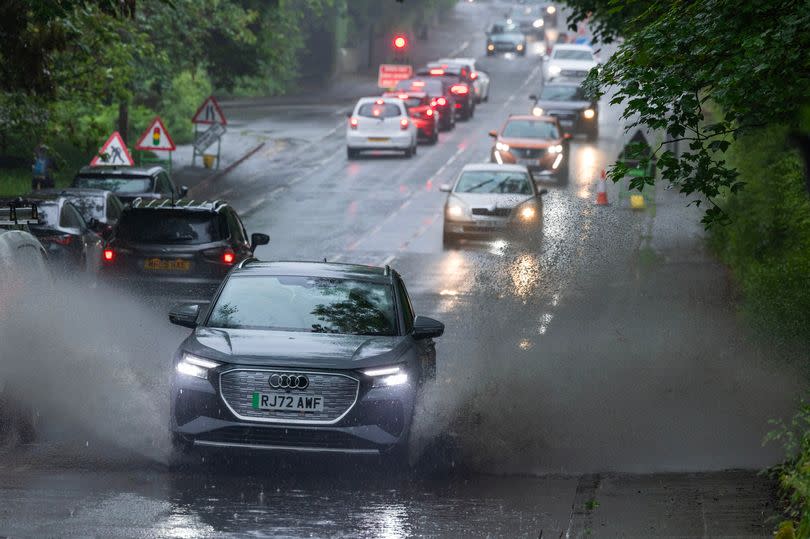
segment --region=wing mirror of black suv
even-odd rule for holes
[[[436,338],[443,335],[445,327],[443,323],[431,318],[423,316],[416,316],[414,323],[412,335],[414,339],[419,339]]]
[[[179,190],[179,197],[182,198],[186,197],[188,194],[189,190],[188,186],[184,186],[181,186]]]
[[[260,233],[252,233],[251,236],[251,251],[254,251],[257,246],[269,244],[270,238],[268,235]]]
[[[169,313],[169,321],[173,324],[190,328],[197,328],[197,318],[200,312],[200,304],[190,304],[186,303],[173,306]]]

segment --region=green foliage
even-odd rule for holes
[[[786,125],[793,130],[802,130],[802,113],[810,103],[810,58],[806,53],[810,44],[810,12],[805,1],[728,2],[724,0],[661,2],[636,0],[626,3],[613,0],[567,0],[574,8],[574,19],[581,19],[587,10],[594,10],[593,19],[601,36],[609,40],[621,32],[626,40],[601,69],[590,74],[587,85],[591,93],[598,95],[615,88],[610,102],[625,105],[623,116],[628,122],[628,130],[640,125],[665,132],[671,140],[680,140],[688,149],[678,157],[663,144],[655,152],[663,179],[678,187],[686,195],[695,194],[694,203],[699,204],[705,197],[712,205],[703,219],[707,226],[725,218],[723,212],[715,202],[720,193],[739,192],[743,184],[723,155],[731,139],[751,128],[773,124]],[[704,111],[708,103],[714,103],[724,112],[723,116],[709,122]],[[609,176],[617,182],[625,171],[615,166]],[[652,183],[656,179],[651,177],[641,183]]]
[[[804,539],[810,538],[810,404],[803,403],[799,410],[789,423],[775,422],[776,429],[766,437],[766,441],[782,443],[788,457],[784,462],[770,470],[777,477],[787,503],[787,515],[790,520],[780,524],[777,536],[787,538],[794,537]]]
[[[206,73],[199,68],[195,74],[189,71],[183,71],[173,77],[169,86],[163,96],[158,110],[163,111],[162,118],[175,143],[180,144],[191,142],[193,138],[193,127],[189,120],[206,97],[212,93],[212,85]],[[145,128],[148,120],[141,124]]]
[[[745,308],[753,322],[769,332],[781,332],[784,337],[810,339],[810,289],[807,285],[810,272],[810,202],[803,187],[803,166],[797,152],[784,144],[787,127],[774,126],[744,134],[732,143],[728,153],[730,166],[739,171],[740,181],[745,182],[747,188],[733,196],[726,194],[722,203],[729,218],[728,225],[712,228],[711,242],[725,262],[729,264],[745,295]]]

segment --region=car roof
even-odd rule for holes
[[[287,261],[262,261],[255,259],[249,259],[233,270],[233,275],[294,276],[355,279],[390,284],[396,272],[391,270],[388,266],[381,267],[331,262]]]
[[[474,68],[476,62],[475,58],[461,57],[457,57],[455,58],[442,58],[437,61],[440,63],[454,63],[465,64],[469,66]]]
[[[386,92],[382,95],[385,97],[397,97],[407,94],[408,97],[413,98],[426,98],[427,94],[423,91],[409,90],[400,90],[398,91]]]
[[[392,103],[397,104],[402,103],[402,100],[397,97],[385,96],[371,96],[360,98],[357,103],[359,105],[361,104],[374,103],[378,101],[382,101],[386,103]]]
[[[461,172],[472,171],[501,171],[524,172],[528,173],[527,167],[523,165],[513,164],[480,163],[472,163],[464,166]]]
[[[582,81],[574,79],[553,79],[555,80],[544,83],[541,88],[552,86],[579,87],[583,86],[582,85]]]
[[[102,175],[106,176],[115,175],[154,176],[161,172],[165,172],[165,168],[158,166],[147,167],[127,166],[84,166],[79,171],[77,175],[85,176],[94,175]]]
[[[114,196],[112,192],[108,190],[88,188],[72,187],[57,189],[50,189],[42,190],[32,194],[31,196],[35,196],[41,194],[52,194],[56,195],[80,197],[84,196],[89,197],[101,197],[106,198],[109,196]]]
[[[506,121],[507,123],[512,120],[527,120],[544,121],[554,123],[556,123],[556,118],[552,116],[542,115],[544,116],[537,116],[529,114],[516,114],[514,115],[509,115]]]
[[[178,199],[173,202],[169,199],[151,199],[145,200],[137,198],[124,210],[153,210],[157,211],[164,210],[172,210],[210,212],[217,212],[228,205],[225,201],[219,200],[210,200]]]
[[[552,51],[557,50],[576,50],[585,51],[593,53],[593,49],[590,45],[578,44],[554,44]]]

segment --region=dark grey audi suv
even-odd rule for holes
[[[208,448],[387,455],[396,458],[406,458],[411,421],[419,385],[435,376],[436,355],[433,339],[443,334],[443,323],[415,314],[402,278],[392,269],[333,263],[291,262],[263,262],[250,258],[232,269],[209,305],[188,304],[176,307],[169,316],[171,322],[194,329],[175,353],[171,398],[171,432],[177,452]]]

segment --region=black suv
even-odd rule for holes
[[[233,208],[223,201],[194,201],[182,199],[173,204],[168,200],[137,200],[122,212],[120,219],[104,249],[101,275],[107,283],[134,287],[141,293],[209,299],[233,266],[250,257],[257,246],[269,243],[268,235],[255,233],[249,238],[244,226]]]
[[[174,200],[184,197],[188,193],[188,188],[184,186],[178,188],[171,179],[167,171],[159,166],[148,167],[108,166],[99,166],[93,167],[87,166],[82,168],[74,178],[72,187],[99,189],[111,191],[117,195],[122,202],[127,203],[139,198],[146,199],[153,199],[166,198]]]
[[[449,91],[453,95],[455,102],[454,107],[458,119],[467,120],[473,117],[475,110],[475,94],[472,79],[472,72],[470,68],[458,65],[451,65],[432,63],[418,70],[417,75],[431,77],[441,80],[449,86]]]
[[[194,329],[176,351],[171,396],[171,428],[176,449],[206,448],[388,455],[397,459],[406,457],[411,421],[421,385],[435,377],[436,355],[433,339],[443,334],[444,324],[415,314],[402,278],[390,268],[315,262],[263,262],[250,259],[231,272],[211,304],[178,306],[169,314],[170,322]]]
[[[599,132],[598,121],[598,103],[586,96],[580,82],[568,81],[556,81],[546,83],[538,94],[529,95],[529,99],[533,101],[532,114],[536,116],[552,116],[558,118],[560,125],[564,132],[573,134],[584,133],[589,141],[597,140]]]

